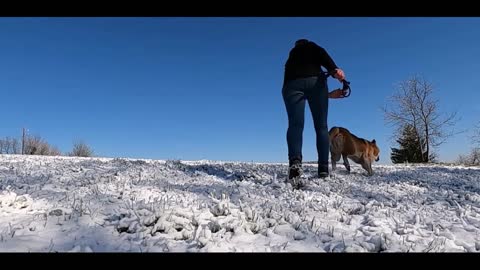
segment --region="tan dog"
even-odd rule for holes
[[[375,138],[372,142],[359,138],[351,133],[347,129],[340,127],[332,127],[329,132],[331,160],[332,164],[332,171],[336,170],[336,161],[337,163],[342,155],[344,162],[344,164],[348,172],[350,172],[350,166],[348,158],[361,165],[367,171],[369,176],[373,175],[372,165],[373,161],[379,161],[380,150],[376,144]]]

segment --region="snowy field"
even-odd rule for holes
[[[269,164],[201,161],[193,162],[116,159],[0,155],[0,252],[216,252],[480,252],[480,168],[455,166],[408,166],[374,165],[375,176],[368,178],[360,167],[352,164],[352,174],[346,175],[343,165],[338,165],[338,170],[334,177],[325,180],[313,179],[305,190],[293,190],[284,181],[287,168],[286,164]],[[316,173],[316,165],[305,166],[306,175]]]

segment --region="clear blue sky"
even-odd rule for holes
[[[329,126],[345,126],[360,137],[377,140],[382,152],[381,162],[389,162],[391,128],[386,126],[380,108],[392,93],[394,84],[418,72],[434,83],[441,110],[448,111],[457,110],[462,119],[457,124],[458,129],[470,129],[480,118],[480,18],[244,18],[0,18],[0,120],[0,136],[20,136],[22,127],[27,127],[31,133],[40,135],[65,152],[70,150],[74,139],[84,139],[100,156],[192,160],[200,159],[258,161],[287,161],[286,135],[287,119],[281,94],[284,63],[294,41],[299,38],[309,38],[326,48],[351,81],[352,94],[348,99],[330,100]],[[466,133],[452,138],[439,149],[441,160],[451,160],[470,148]],[[306,124],[304,132],[304,156],[306,160],[316,160],[314,131],[309,109],[306,107]],[[340,87],[339,82],[329,78],[329,89]]]

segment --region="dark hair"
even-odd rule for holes
[[[295,42],[295,46],[303,45],[308,43],[310,41],[306,39],[300,39]]]

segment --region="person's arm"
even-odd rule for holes
[[[338,67],[334,61],[328,53],[323,47],[317,45],[318,55],[321,65],[325,67],[329,73],[331,73],[337,69]]]
[[[328,98],[334,99],[343,98],[345,96],[345,92],[341,89],[337,89],[335,90],[334,90],[328,93]]]
[[[323,47],[317,45],[318,51],[318,55],[321,65],[325,67],[330,74],[333,74],[333,78],[334,77],[340,81],[343,81],[345,78],[344,71],[339,68],[338,67],[334,61],[328,53]]]

